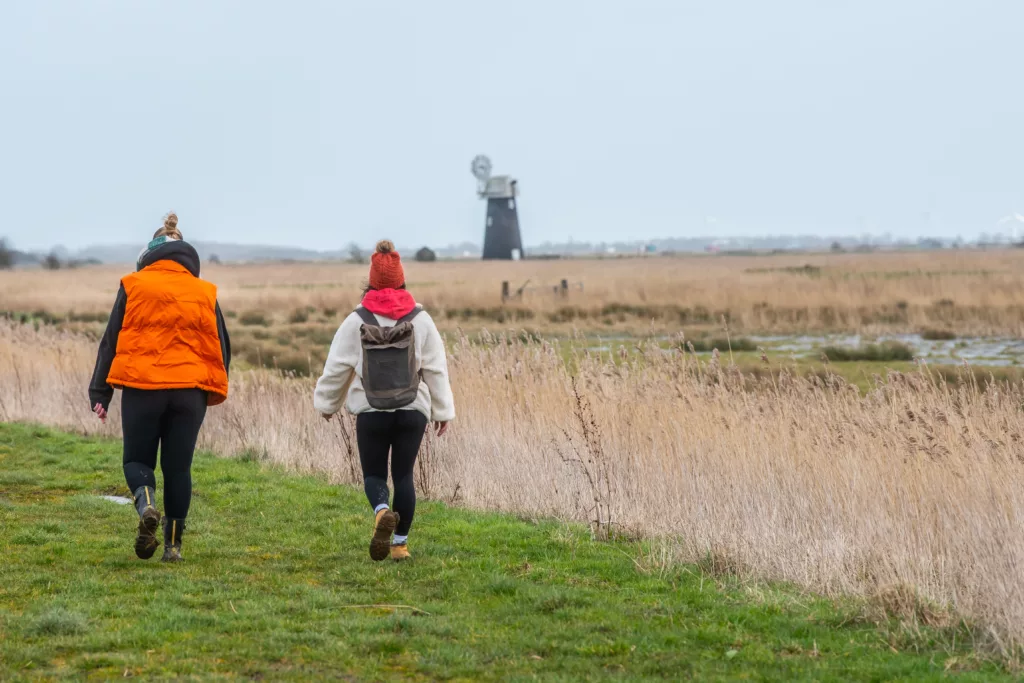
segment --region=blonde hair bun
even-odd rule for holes
[[[177,227],[178,221],[177,215],[172,211],[167,214],[164,219],[164,223],[162,227],[155,232],[154,237],[155,238],[163,236],[179,240],[183,240],[182,234]]]
[[[395,247],[392,241],[384,239],[378,242],[375,249],[376,253],[385,254],[391,253],[395,251]]]

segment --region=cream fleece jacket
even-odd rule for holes
[[[355,414],[374,411],[367,401],[361,380],[362,372],[362,349],[360,339],[361,318],[354,311],[342,323],[333,340],[322,376],[318,380],[314,394],[314,408],[322,414],[332,415],[341,410],[343,400],[349,412]],[[434,321],[424,310],[413,319],[416,353],[422,376],[416,400],[402,410],[417,410],[432,421],[445,423],[455,418],[454,402],[448,374],[445,347]],[[395,326],[396,320],[375,314],[379,324],[386,327]]]

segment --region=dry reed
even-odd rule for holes
[[[451,368],[459,415],[448,437],[428,440],[417,478],[431,496],[474,507],[592,522],[597,529],[662,538],[671,557],[746,576],[792,581],[825,594],[899,596],[902,605],[908,595],[976,625],[1006,655],[1024,635],[1024,462],[1024,390],[1018,386],[981,387],[968,375],[958,387],[931,381],[927,374],[894,375],[863,396],[837,378],[801,380],[780,372],[759,379],[754,390],[716,357],[705,365],[682,353],[651,348],[614,366],[580,350],[569,365],[552,346],[494,339],[475,345],[462,338],[450,342]],[[348,421],[322,422],[311,407],[312,380],[287,378],[271,372],[253,371],[233,376],[230,402],[210,411],[200,445],[223,454],[265,459],[297,470],[324,473],[337,482],[355,483],[359,476]],[[88,411],[85,392],[95,355],[93,343],[71,333],[0,323],[0,419],[35,421],[90,434],[118,435],[118,410],[104,427]]]
[[[475,329],[497,323],[566,331],[575,326],[632,332],[649,330],[652,322],[660,330],[716,328],[724,315],[734,333],[785,333],[828,330],[871,333],[936,329],[970,335],[1021,334],[1024,330],[1024,250],[911,253],[785,255],[757,257],[718,257],[692,256],[596,260],[406,263],[410,290],[435,313],[441,325],[452,331],[458,325]],[[284,323],[296,310],[345,311],[354,306],[367,266],[338,263],[208,265],[203,275],[218,284],[223,308],[241,314],[252,310]],[[56,314],[108,312],[123,266],[108,266],[56,272],[38,271],[0,272],[0,292],[4,292],[3,309],[27,312],[42,309]],[[502,304],[500,282],[508,280],[514,290],[529,282],[522,299]],[[564,278],[574,286],[566,297],[556,296],[551,289]]]

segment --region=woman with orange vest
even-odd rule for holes
[[[159,544],[156,533],[162,518],[156,507],[155,474],[158,446],[164,483],[164,562],[182,561],[181,544],[192,493],[191,466],[198,435],[208,407],[227,400],[230,341],[216,297],[216,286],[199,278],[200,261],[194,248],[183,240],[175,213],[171,213],[138,258],[136,271],[123,278],[100,348],[89,391],[93,411],[105,423],[114,388],[122,389],[123,470],[139,516],[135,553],[142,560],[153,556]]]

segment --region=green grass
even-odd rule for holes
[[[726,339],[710,338],[698,338],[694,343],[697,359],[707,367],[711,359],[710,349],[719,349],[721,367],[726,370],[733,364],[745,375],[754,380],[768,379],[769,375],[776,377],[783,371],[801,377],[837,375],[863,392],[875,389],[879,381],[884,381],[890,371],[905,373],[920,372],[920,367],[913,360],[913,350],[897,342],[884,342],[869,349],[864,346],[853,349],[842,347],[830,347],[799,351],[783,351],[765,343],[765,353],[769,362],[764,364],[761,352],[755,342],[745,337],[732,338],[732,352]],[[1024,368],[973,364],[966,367],[961,364],[931,362],[926,370],[937,379],[953,385],[972,379],[982,386],[991,383],[1018,383],[1024,381]],[[588,353],[602,360],[618,364],[636,358],[644,341],[615,339],[607,341],[595,337]],[[589,347],[576,339],[549,339],[571,369],[576,367],[574,355]],[[685,350],[688,362],[693,359],[686,339],[681,346],[676,342],[663,341],[658,344],[662,349]],[[518,341],[534,343],[544,341],[542,337],[524,332],[517,336]],[[843,360],[828,359],[829,353]],[[515,339],[509,336],[503,343],[509,343]]]
[[[691,351],[699,353],[709,353],[716,349],[723,354],[742,352],[752,352],[757,350],[758,345],[750,339],[743,337],[729,338],[723,337],[721,338],[701,338],[685,340],[679,347],[682,351]]]
[[[411,539],[412,562],[372,564],[366,550],[371,515],[360,491],[312,477],[288,475],[259,463],[198,455],[194,469],[195,495],[184,547],[186,564],[174,566],[138,561],[131,552],[135,511],[96,497],[123,493],[119,443],[79,438],[31,426],[0,424],[0,679],[161,678],[299,680],[625,680],[698,678],[702,680],[935,680],[959,669],[964,680],[992,680],[1008,674],[963,648],[964,636],[869,621],[858,603],[815,598],[788,587],[764,587],[710,574],[697,566],[660,566],[638,542],[592,542],[586,530],[552,521],[530,521],[421,503]]]
[[[890,371],[905,373],[916,373],[921,371],[916,362],[896,360],[845,360],[826,364],[821,360],[822,350],[813,351],[807,354],[783,354],[769,349],[767,353],[770,363],[766,366],[761,360],[760,353],[734,353],[734,361],[740,371],[753,377],[764,378],[770,373],[775,376],[784,369],[794,375],[805,377],[814,376],[823,377],[829,373],[837,375],[863,392],[874,389],[879,381],[884,381]],[[927,372],[936,379],[954,386],[964,381],[976,381],[980,387],[992,383],[1019,383],[1024,381],[1024,372],[1021,368],[979,365],[965,367],[961,365],[934,363],[928,366]],[[729,357],[727,353],[722,356],[723,367],[728,365]]]
[[[867,344],[857,347],[829,346],[822,349],[822,354],[831,361],[843,362],[858,361],[881,362],[904,361],[912,361],[914,357],[914,350],[906,344],[896,341],[888,341],[877,344]]]

